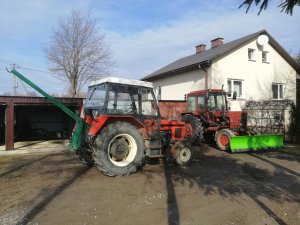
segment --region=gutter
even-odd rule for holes
[[[199,69],[204,71],[205,73],[205,88],[207,91],[208,87],[208,69],[209,69],[211,65],[211,61],[203,61],[205,62],[201,62],[199,65]]]

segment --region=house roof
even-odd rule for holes
[[[214,60],[226,54],[235,49],[236,49],[250,41],[256,39],[259,35],[264,34],[269,37],[269,44],[275,48],[290,64],[293,68],[294,67],[298,74],[300,73],[300,65],[296,63],[296,62],[270,34],[266,30],[262,30],[249,35],[227,43],[215,48],[209,49],[197,54],[195,54],[185,57],[179,59],[152,73],[148,75],[141,79],[145,81],[151,81],[153,80],[187,71],[198,69],[200,65],[209,66],[212,60]]]

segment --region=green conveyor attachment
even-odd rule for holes
[[[82,141],[83,137],[83,132],[84,126],[83,122],[79,121],[77,122],[76,123],[75,130],[74,130],[69,147],[74,151],[78,150],[81,146]]]
[[[265,135],[244,136],[241,136],[231,137],[230,142],[230,148],[232,153],[239,152],[260,151],[260,150],[273,149],[283,148],[284,146],[284,135],[282,134],[267,134]]]

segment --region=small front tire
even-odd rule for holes
[[[193,152],[190,146],[186,145],[186,144],[182,142],[178,145],[177,145],[173,154],[173,160],[175,164],[181,166],[185,166],[189,165],[192,161],[193,157]]]
[[[231,130],[227,129],[223,129],[219,131],[215,134],[215,139],[217,147],[222,151],[230,151],[230,138],[235,136],[235,135]]]

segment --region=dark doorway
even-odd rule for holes
[[[0,105],[0,143],[1,145],[4,144],[5,140],[5,105]]]
[[[15,141],[32,140],[58,139],[65,139],[70,137],[72,132],[73,126],[75,125],[75,121],[70,117],[63,112],[58,108],[52,105],[15,105]],[[76,107],[69,107],[70,109],[75,111]]]

